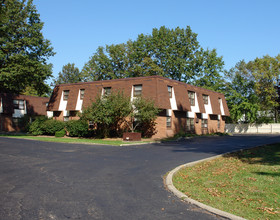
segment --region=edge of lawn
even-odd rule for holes
[[[213,160],[214,159],[221,157],[230,153],[242,151],[245,149],[241,149],[243,150],[234,151],[214,156],[200,160],[184,164],[177,167],[170,171],[166,176],[165,180],[165,184],[168,190],[170,191],[176,196],[182,200],[195,205],[204,209],[210,212],[223,217],[235,220],[247,220],[241,217],[212,207],[204,204],[195,200],[190,198],[176,188],[173,184],[173,175],[174,175],[181,169],[187,167],[191,167],[199,163]]]
[[[38,141],[49,142],[61,143],[80,144],[85,144],[100,145],[119,146],[123,146],[140,145],[153,143],[157,143],[157,141],[145,141],[125,142],[121,140],[112,140],[96,139],[92,139],[72,138],[55,137],[49,136],[51,137],[45,136],[38,136],[18,135],[20,136],[12,135],[1,135],[0,133],[0,137],[12,138],[23,139]]]

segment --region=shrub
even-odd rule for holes
[[[55,137],[64,137],[66,133],[64,129],[63,130],[57,131],[55,133]]]
[[[83,137],[88,136],[89,132],[88,127],[88,122],[84,120],[71,120],[66,123],[66,129],[69,133],[69,136],[74,137]]]
[[[48,120],[49,119],[45,116],[40,116],[35,119],[35,121],[33,121],[29,127],[29,133],[31,133],[33,135],[40,135],[44,134],[44,131],[43,126],[44,122]]]
[[[51,119],[49,119],[45,121],[44,122],[42,126],[42,128],[44,132],[44,134],[49,135],[56,135],[54,134],[58,131],[60,131],[65,128],[65,123],[62,121],[55,120]]]

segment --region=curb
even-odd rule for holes
[[[150,141],[152,142],[147,142],[143,143],[139,142],[141,143],[129,143],[121,144],[118,146],[128,146],[143,145],[157,143],[162,143],[158,141]]]
[[[185,167],[190,167],[195,165],[198,163],[209,161],[223,156],[224,155],[229,153],[224,153],[226,154],[223,154],[215,156],[200,160],[184,164],[177,167],[169,172],[166,178],[165,183],[168,189],[169,190],[176,196],[182,200],[188,202],[204,209],[212,213],[220,216],[223,217],[234,220],[247,220],[243,218],[224,211],[220,210],[204,204],[195,200],[190,198],[183,193],[176,189],[173,183],[172,178],[173,180],[173,175],[175,174],[181,169]]]

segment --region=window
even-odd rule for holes
[[[140,97],[142,93],[142,85],[134,85],[133,88],[134,86],[133,97]]]
[[[195,130],[194,127],[194,119],[192,118],[187,118],[186,121],[186,127],[187,131],[194,131]]]
[[[63,93],[63,99],[64,101],[68,100],[69,92],[69,90],[64,90]]]
[[[208,103],[208,95],[203,95],[203,102],[206,106]]]
[[[89,128],[92,129],[94,128],[94,122],[93,121],[89,121]]]
[[[86,90],[82,89],[80,91],[80,100],[83,100],[84,99],[84,95],[85,91]]]
[[[69,111],[69,116],[72,117],[76,117],[78,114],[77,115],[78,111]]]
[[[170,98],[172,98],[172,86],[168,86],[169,99]]]
[[[220,129],[220,118],[218,116],[217,125],[218,129]]]
[[[171,116],[167,116],[166,119],[166,127],[170,128],[171,126]]]
[[[206,119],[202,119],[202,125],[201,123],[202,128],[206,129],[205,128],[207,129],[208,127],[208,120]]]
[[[24,100],[13,100],[13,103],[14,109],[24,110]]]
[[[111,87],[104,87],[103,90],[103,96],[109,96],[111,93]]]
[[[13,125],[17,127],[19,126],[19,118],[12,118]]]
[[[189,91],[188,90],[188,95],[191,106],[195,106],[195,92]]]
[[[59,117],[61,113],[61,111],[54,111],[53,113],[53,117]]]

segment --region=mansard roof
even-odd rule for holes
[[[49,100],[49,98],[45,97],[40,97],[24,95],[15,94],[7,93],[0,93],[0,101],[2,106],[3,112],[2,111],[3,114],[12,115],[14,112],[13,100],[24,100],[26,104],[27,114],[30,115],[47,115],[46,106]]]
[[[171,86],[173,87],[176,100],[177,110],[180,111],[190,111],[191,109],[188,96],[188,91],[194,91],[197,95],[200,112],[205,113],[202,95],[209,95],[213,113],[214,114],[221,115],[219,99],[222,100],[224,111],[224,115],[229,116],[229,112],[224,95],[223,94],[206,89],[187,84],[186,83],[170,79],[160,76],[148,76],[144,77],[141,77],[118,79],[98,81],[73,83],[69,84],[61,84],[56,86],[53,91],[51,98],[50,98],[48,110],[53,111],[58,111],[59,103],[61,99],[62,91],[69,90],[69,98],[67,104],[66,110],[75,110],[79,92],[80,89],[85,89],[85,92],[83,102],[83,107],[89,106],[91,102],[95,100],[97,96],[101,94],[102,88],[107,87],[111,87],[113,91],[123,91],[124,95],[130,96],[133,85],[142,84],[142,96],[154,100],[157,106],[162,109],[171,109],[171,106],[167,86]]]

